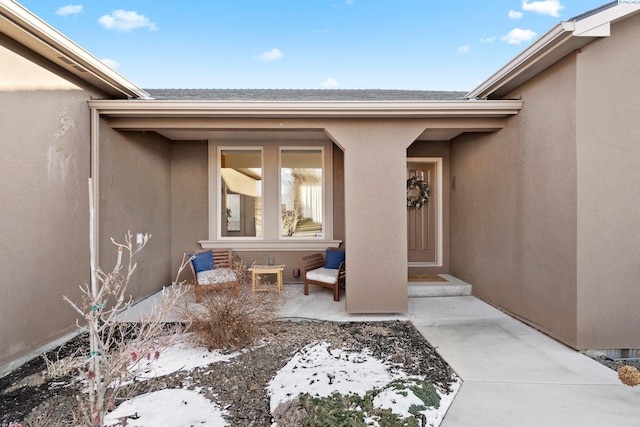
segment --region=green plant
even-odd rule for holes
[[[345,395],[335,392],[327,397],[312,396],[307,393],[300,395],[297,399],[281,404],[274,412],[274,419],[280,427],[298,426],[309,427],[366,427],[366,420],[375,421],[378,425],[388,427],[419,427],[419,421],[414,417],[402,417],[388,409],[379,408],[374,406],[373,401],[375,397],[382,390],[374,390],[366,393],[364,397],[354,394]]]
[[[434,385],[431,383],[424,380],[412,379],[398,379],[391,382],[385,389],[393,389],[399,394],[406,396],[408,395],[407,390],[409,390],[424,403],[424,408],[416,411],[417,412],[424,410],[430,407],[439,408],[440,404],[440,398]],[[415,405],[419,407],[423,405]]]
[[[280,427],[293,426],[316,427],[334,426],[365,427],[365,420],[374,420],[378,425],[388,427],[419,427],[420,423],[417,418],[425,419],[420,413],[430,407],[438,408],[440,404],[440,398],[433,384],[421,379],[410,378],[394,380],[383,388],[368,391],[364,396],[353,394],[344,395],[336,392],[326,397],[312,396],[307,393],[299,396],[293,401],[287,402],[278,407],[274,412],[274,419]],[[412,416],[403,417],[386,408],[379,408],[374,405],[374,400],[380,393],[391,390],[401,397],[408,397],[410,392],[421,400],[422,404],[414,404],[408,409]]]
[[[427,409],[428,408],[424,405],[420,405],[412,404],[409,409],[409,412],[414,415],[416,415],[421,412]]]
[[[343,395],[336,392],[326,397],[316,397],[305,394],[301,395],[299,399],[299,403],[307,414],[300,425],[304,427],[365,427],[363,407],[368,406],[364,399],[357,395]]]

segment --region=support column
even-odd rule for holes
[[[345,215],[345,236],[347,252],[346,285],[346,308],[348,313],[405,313],[408,308],[406,206],[406,148],[424,131],[424,125],[413,121],[376,122],[364,123],[361,119],[328,126],[326,130],[332,139],[344,149]]]

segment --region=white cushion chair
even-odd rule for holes
[[[341,287],[345,287],[345,252],[343,248],[328,248],[325,257],[320,253],[309,255],[302,258],[304,286],[304,295],[308,295],[310,284],[332,289],[334,301],[339,301],[339,291]]]

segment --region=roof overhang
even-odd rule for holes
[[[426,119],[425,130],[417,139],[435,141],[450,140],[465,132],[493,132],[505,127],[505,118],[517,114],[522,109],[523,100],[468,100],[446,101],[362,101],[358,102],[340,101],[271,101],[267,102],[251,101],[222,101],[218,102],[198,101],[136,101],[94,100],[89,102],[90,107],[97,115],[109,118],[109,127],[124,131],[154,131],[172,140],[203,140],[212,139],[227,140],[257,138],[280,140],[296,139],[315,140],[328,140],[323,130],[329,120],[397,120]]]
[[[536,41],[520,54],[465,96],[470,99],[501,98],[533,77],[566,56],[575,51],[582,48],[596,39],[609,36],[611,24],[640,12],[640,4],[619,4],[615,2],[604,6],[593,13],[586,14],[573,20],[559,23]]]
[[[8,0],[0,0],[0,32],[11,38],[86,82],[109,95],[120,98],[149,98],[149,94],[135,85],[66,37],[32,13],[14,1]]]
[[[94,100],[89,102],[90,108],[97,110],[102,116],[119,117],[142,117],[147,118],[158,117],[163,118],[167,117],[248,118],[423,118],[504,117],[518,113],[522,107],[522,100],[464,100],[442,101],[382,101],[378,102],[364,101],[232,101],[177,101],[131,100],[126,101],[112,100]]]

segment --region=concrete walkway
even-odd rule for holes
[[[620,384],[616,372],[569,348],[472,296],[409,298],[409,313],[396,315],[350,315],[346,313],[344,295],[339,302],[333,302],[330,290],[312,286],[309,296],[304,296],[302,285],[286,285],[284,295],[286,301],[280,312],[282,318],[303,318],[338,321],[393,320],[410,320],[465,382],[440,426],[445,427],[569,427],[611,426],[622,427],[640,426],[640,386],[634,389]],[[153,297],[133,307],[127,317],[133,321],[142,313],[147,312]]]

